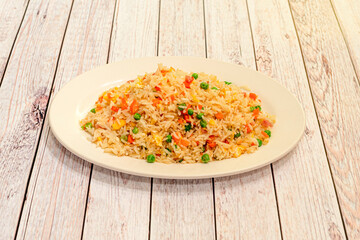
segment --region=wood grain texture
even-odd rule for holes
[[[85,221],[84,232],[84,239],[148,239],[149,227],[151,184],[150,178],[144,178],[120,173],[104,169],[98,166],[94,166],[90,185],[88,202]],[[127,58],[156,55],[157,45],[158,18],[159,2],[154,0],[150,1],[135,0],[117,1],[116,12],[111,42],[109,62],[112,62]]]
[[[28,0],[20,1],[9,1],[3,0],[5,1],[0,1],[0,86],[1,84],[1,80],[3,76],[5,69],[6,64],[9,58],[12,47],[14,42],[22,20],[27,6],[29,1]]]
[[[196,180],[179,180],[153,179],[152,203],[151,220],[150,239],[215,239],[214,211],[212,179]],[[205,37],[203,11],[203,1],[190,1],[172,0],[170,1],[162,1],[160,9],[159,55],[178,55],[205,56]]]
[[[360,113],[360,88],[345,43],[329,1],[321,0],[317,1],[289,1],[300,42],[310,84],[322,133],[334,179],[347,234],[350,239],[360,239],[360,234],[360,145],[356,144],[360,138],[360,123],[359,119]]]
[[[276,0],[272,1],[260,0],[248,0],[250,18],[252,26],[257,66],[259,70],[270,76],[275,77],[300,100],[306,114],[306,127],[305,134],[294,151],[279,161],[273,164],[274,175],[283,237],[287,239],[296,239],[300,238],[311,239],[346,239],[329,167],[323,145],[320,132],[302,59],[301,53],[288,4],[286,0]]]
[[[360,10],[360,1],[356,0],[331,0],[333,7],[345,38],[346,43],[347,43],[350,55],[354,65],[358,80],[360,79],[360,14],[359,16]]]
[[[9,61],[0,90],[0,123],[0,178],[0,210],[1,214],[0,223],[1,234],[3,239],[13,238],[15,233],[22,205],[26,187],[36,148],[41,127],[43,123],[44,114],[46,109],[50,90],[54,75],[59,52],[72,1],[51,1],[47,2],[34,0],[30,2],[12,54]]]
[[[218,239],[262,239],[266,236],[269,239],[280,239],[281,235],[272,176],[270,165],[258,170],[249,173],[215,179],[215,195],[216,215],[217,235]],[[205,18],[207,34],[207,47],[208,57],[231,62],[245,66],[254,69],[256,68],[251,32],[247,10],[246,1],[234,1],[230,0],[222,1],[222,4],[217,4],[216,0],[205,1]]]
[[[91,164],[78,158],[65,149],[55,138],[49,130],[48,123],[46,119],[28,189],[27,197],[22,214],[17,237],[19,239],[46,239],[50,238],[61,239],[79,239],[81,236],[87,196]],[[111,1],[98,0],[94,1],[76,0],[73,6],[62,49],[54,83],[54,92],[74,77],[101,64],[105,64],[107,60],[112,21],[115,4],[115,0]]]

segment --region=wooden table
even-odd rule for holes
[[[11,1],[1,0],[0,7],[0,239],[178,239],[360,239],[360,21],[360,1],[356,0],[149,0],[15,0]],[[274,164],[249,173],[228,177],[200,180],[160,180],[127,175],[98,167],[76,157],[61,146],[49,129],[47,118],[48,104],[59,89],[74,77],[97,66],[127,58],[159,55],[186,55],[206,57],[236,63],[257,70],[277,79],[299,99],[306,113],[306,131],[298,146],[288,155]]]

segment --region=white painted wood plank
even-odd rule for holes
[[[334,179],[347,234],[350,239],[360,239],[360,233],[360,146],[358,142],[360,138],[360,123],[359,119],[360,113],[360,89],[347,48],[329,1],[325,0],[313,1],[291,1],[290,4],[300,42],[308,76],[327,153]]]
[[[324,149],[311,95],[294,26],[288,4],[286,0],[267,1],[263,0],[258,1],[248,0],[250,18],[252,26],[257,64],[259,70],[277,79],[293,93],[300,101],[306,113],[306,132],[297,147],[283,159],[273,164],[275,182],[283,236],[286,239],[295,239],[301,237],[308,239],[345,239],[343,226],[329,167]]]
[[[4,0],[0,2],[0,85],[5,69],[6,63],[8,59],[14,42],[21,23],[21,21],[25,13],[26,8],[28,4],[28,0],[20,1],[8,1]]]
[[[212,179],[196,180],[176,180],[154,179],[153,184],[151,222],[150,239],[215,239],[215,234],[213,195]],[[160,11],[159,55],[182,55],[201,56],[205,57],[205,37],[203,13],[203,1],[189,1],[173,0],[171,1],[162,1]]]
[[[342,33],[343,33],[348,46],[350,55],[354,64],[355,70],[357,74],[358,80],[360,79],[360,13],[360,1],[356,0],[331,0],[332,4],[338,20],[341,27]]]
[[[215,194],[216,216],[217,233],[218,239],[262,239],[266,236],[267,239],[281,239],[280,226],[277,210],[275,193],[273,183],[272,175],[270,165],[258,170],[249,173],[222,178],[215,179]],[[213,0],[205,1],[205,11],[206,15],[207,45],[208,57],[231,62],[246,66],[255,70],[255,60],[251,32],[247,10],[246,1],[236,1],[228,0],[224,1],[220,4]]]
[[[94,166],[90,185],[89,194],[84,230],[84,239],[148,239],[149,228],[150,198],[151,183],[150,178],[145,178],[123,174]],[[132,0],[121,1],[117,3],[115,19],[111,42],[110,53],[110,62],[116,61],[127,58],[156,55],[158,22],[159,2],[154,0],[150,1]]]
[[[87,196],[91,164],[74,156],[59,143],[49,131],[49,127],[46,119],[29,185],[27,196],[22,214],[17,237],[19,239],[46,239],[50,238],[61,239],[79,239],[81,236]],[[111,28],[115,4],[115,0],[109,1],[100,0],[94,1],[76,0],[73,6],[61,54],[54,85],[54,92],[58,91],[60,87],[76,76],[99,65],[106,63],[107,59]]]
[[[51,1],[47,2],[34,0],[30,2],[12,54],[0,89],[0,123],[0,168],[0,227],[4,240],[14,237],[23,201],[25,191],[38,140],[39,133],[42,125],[51,85],[54,75],[57,60],[72,1]]]

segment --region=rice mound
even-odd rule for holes
[[[275,116],[269,115],[261,110],[261,101],[258,96],[228,82],[219,81],[216,76],[203,73],[187,73],[178,69],[168,68],[160,64],[155,73],[147,73],[118,87],[111,88],[103,93],[84,119],[80,120],[80,126],[90,135],[89,139],[99,147],[103,148],[105,152],[120,156],[129,156],[141,159],[147,159],[149,155],[153,155],[156,162],[167,163],[192,163],[214,161],[237,157],[245,153],[252,153],[262,146],[268,143],[271,136],[271,128],[275,122]]]

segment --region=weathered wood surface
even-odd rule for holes
[[[360,87],[344,40],[329,1],[325,0],[313,1],[297,1],[291,0],[290,4],[302,51],[308,77],[321,129],[337,192],[347,234],[350,239],[360,239],[360,233],[360,146],[357,142],[360,138],[360,123],[359,119],[360,113]]]
[[[258,170],[249,173],[215,179],[214,193],[215,195],[216,217],[217,235],[218,239],[263,239],[265,231],[268,239],[281,239],[280,226],[277,210],[275,193],[270,165]],[[256,69],[252,37],[248,15],[246,1],[234,1],[228,0],[218,4],[215,0],[205,1],[205,15],[207,43],[207,53],[209,58],[232,62],[254,69]]]
[[[4,239],[14,238],[23,202],[24,196],[40,133],[57,62],[58,57],[72,2],[70,0],[64,1],[52,1],[46,2],[34,0],[30,2],[22,25],[15,43],[14,48],[8,64],[0,90],[0,169],[0,210],[1,214],[0,223],[1,234]]]
[[[18,32],[28,4],[29,0],[19,1],[8,1],[4,0],[0,2],[0,86],[3,75],[5,71],[6,64],[8,61],[16,36]]]
[[[298,146],[289,154],[281,160],[273,164],[274,175],[280,218],[282,225],[282,234],[285,239],[295,239],[300,236],[309,239],[345,239],[344,230],[329,167],[324,149],[307,79],[297,38],[288,3],[286,0],[267,1],[263,0],[248,0],[249,12],[253,33],[256,59],[258,70],[276,78],[299,99],[306,113],[306,131]]]
[[[151,191],[151,182],[150,178],[146,178],[123,174],[94,166],[91,179],[89,193],[84,229],[84,239],[148,239],[149,229],[150,199]],[[117,1],[115,16],[110,49],[110,62],[118,61],[122,59],[144,56],[155,56],[157,51],[159,1],[125,0],[127,1]]]
[[[337,19],[341,27],[341,29],[346,41],[350,55],[352,59],[355,70],[356,71],[358,80],[360,79],[360,13],[360,1],[356,0],[331,0]]]
[[[176,180],[154,179],[153,182],[150,239],[215,239],[214,211],[213,198],[213,188],[211,179],[197,180]],[[205,48],[205,37],[203,7],[203,1],[192,1],[170,0],[172,1],[162,1],[160,8],[159,43],[159,55],[183,55],[200,56],[205,57],[206,53]]]
[[[245,239],[249,238],[286,239],[360,239],[360,149],[357,143],[359,136],[360,93],[359,80],[359,18],[357,13],[360,5],[357,1],[321,0],[224,1],[220,4],[213,0],[197,1],[119,0],[104,1],[66,0],[26,0],[20,1],[0,1],[0,77],[3,81],[0,90],[0,191],[0,239],[34,239],[38,238],[95,239],[105,238],[138,239],[182,239],[186,238],[209,239]],[[163,180],[137,177],[119,173],[94,166],[74,156],[64,149],[51,133],[44,117],[51,91],[57,92],[61,86],[75,76],[106,62],[141,56],[155,56],[157,52],[161,55],[185,55],[206,56],[255,68],[277,79],[298,97],[306,113],[306,132],[296,149],[279,162],[249,173],[214,180],[214,187],[211,179],[192,181]]]
[[[77,239],[81,238],[90,174],[90,163],[76,157],[64,148],[49,131],[48,123],[46,119],[28,189],[27,198],[25,202],[17,235],[17,239],[46,239],[50,238],[61,239]],[[116,0],[110,1],[99,0],[95,1],[75,0],[67,28],[54,83],[54,93],[58,91],[60,87],[76,76],[97,66],[106,63],[107,59],[111,28]]]

